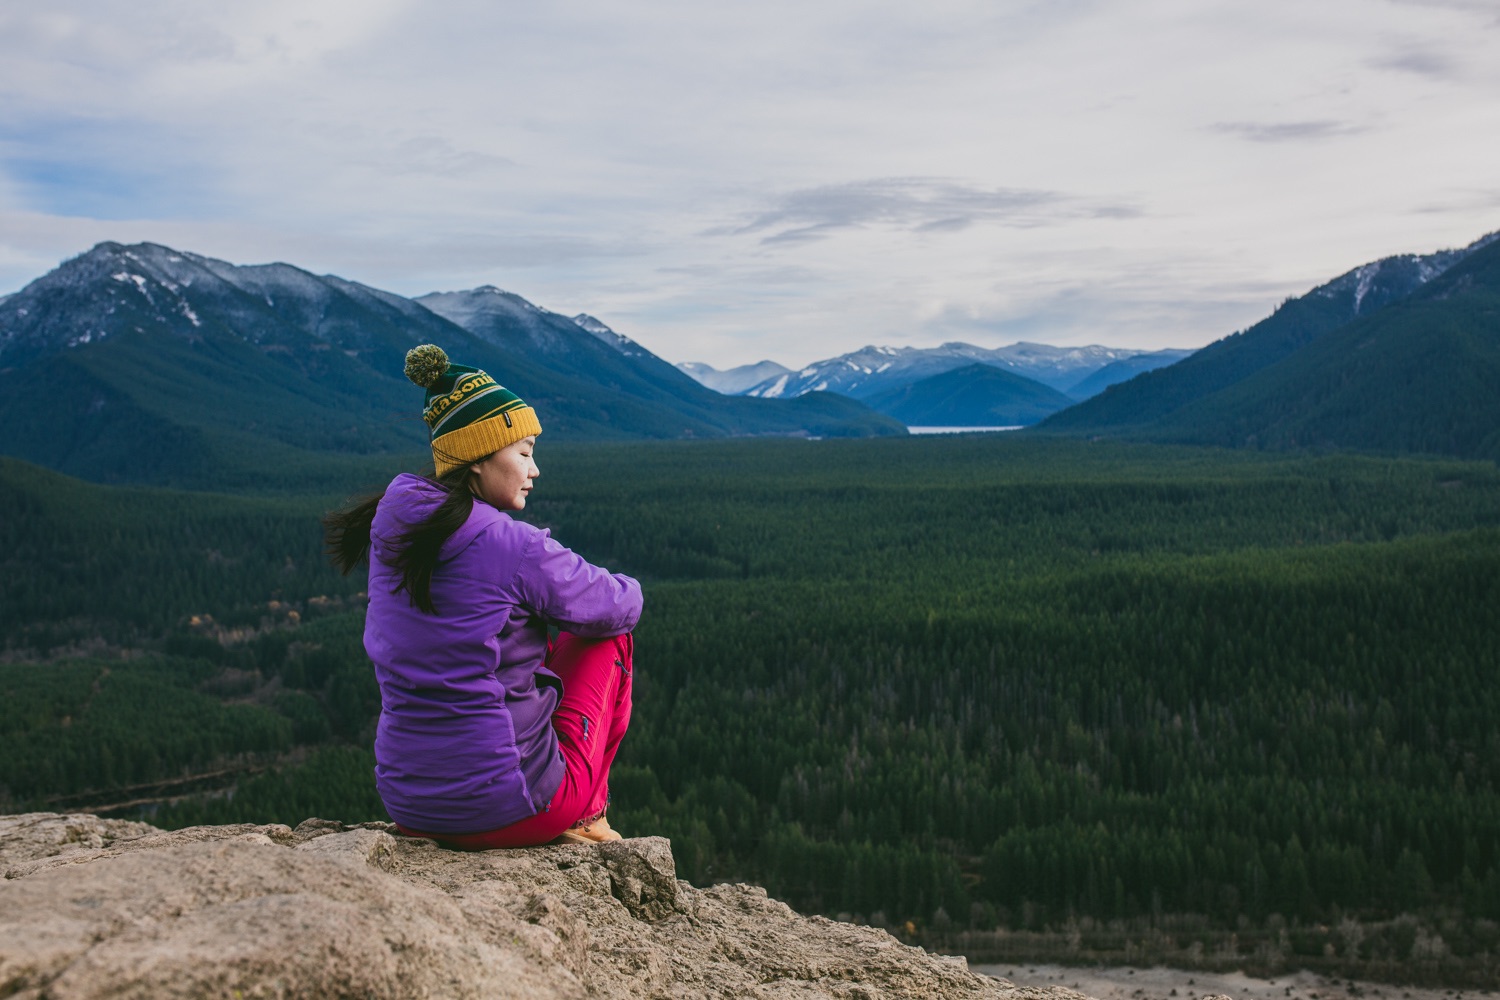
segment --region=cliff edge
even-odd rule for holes
[[[164,831],[138,822],[36,812],[0,817],[0,998],[154,997],[567,998],[592,997],[921,998],[1005,998],[1009,1000],[1085,1000],[1061,987],[1024,988],[969,972],[965,961],[903,945],[885,931],[799,915],[755,886],[724,884],[701,890],[677,879],[668,841],[645,837],[609,844],[461,854],[397,835],[389,825],[308,820],[294,829],[281,825],[235,825]]]

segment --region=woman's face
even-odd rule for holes
[[[536,441],[536,437],[528,436],[494,453],[471,467],[471,486],[476,495],[500,510],[520,510],[524,508],[534,479],[540,475],[533,457]]]

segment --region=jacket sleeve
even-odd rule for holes
[[[643,602],[640,584],[629,576],[611,573],[588,562],[551,538],[549,531],[536,530],[525,547],[514,585],[519,602],[562,628],[577,635],[594,638],[625,634],[633,630],[639,621]]]

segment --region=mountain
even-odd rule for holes
[[[1288,299],[1270,316],[1250,328],[1210,344],[1172,366],[1149,372],[1117,385],[1042,422],[1041,429],[1070,432],[1111,433],[1144,429],[1194,401],[1206,398],[1283,359],[1334,330],[1406,298],[1463,259],[1496,239],[1495,233],[1465,248],[1426,255],[1399,255],[1363,265],[1299,297]]]
[[[722,394],[733,395],[740,394],[760,383],[790,373],[790,369],[772,361],[764,360],[757,363],[739,366],[721,371],[701,362],[682,362],[675,366],[701,384]]]
[[[757,361],[753,364],[744,364],[720,371],[710,364],[704,364],[700,361],[678,361],[676,367],[696,382],[726,396],[738,396],[746,390],[781,375],[788,375],[793,370],[774,361]]]
[[[321,278],[286,264],[241,266],[152,244],[128,246],[106,242],[71,260],[7,298],[0,319],[0,366],[10,370],[43,356],[101,343],[127,333],[168,336],[192,344],[227,333],[270,354],[289,354],[295,346],[317,352],[336,348],[348,357],[401,347],[415,334],[448,332],[452,327],[405,298],[330,276]]]
[[[1013,372],[1062,391],[1105,365],[1143,353],[1135,350],[1100,347],[1062,348],[1023,342],[992,350],[960,342],[950,342],[935,348],[889,347],[867,346],[859,350],[812,364],[796,372],[777,375],[746,390],[744,394],[764,398],[786,398],[813,391],[828,391],[863,400],[882,391],[906,385],[937,374],[978,363]]]
[[[725,397],[704,387],[672,365],[642,348],[621,349],[621,338],[599,322],[608,337],[492,286],[459,292],[431,293],[414,301],[512,357],[521,365],[504,384],[529,387],[522,395],[548,420],[548,412],[594,423],[593,437],[718,437],[735,435],[808,433],[818,436],[855,436],[905,433],[900,425],[850,400],[826,393],[793,407],[786,401]]]
[[[909,426],[1021,426],[1033,424],[1072,403],[1069,397],[1036,381],[985,364],[974,364],[923,379],[909,385],[890,388],[865,399],[872,408],[895,417]]]
[[[1194,353],[1192,350],[1166,349],[1158,351],[1144,353],[1112,362],[1099,369],[1067,389],[1066,393],[1072,400],[1080,401],[1093,397],[1110,386],[1129,380],[1139,374],[1172,365]]]
[[[551,439],[663,438],[763,434],[855,435],[905,432],[898,423],[848,400],[826,397],[798,405],[739,399],[731,406],[646,350],[636,356],[519,297],[489,289],[442,297],[450,313],[464,311],[482,336],[412,300],[332,276],[317,276],[287,264],[241,266],[152,244],[102,243],[6,298],[0,316],[0,451],[88,479],[219,488],[250,488],[342,455],[421,451],[426,444],[419,392],[401,375],[404,352],[419,342],[439,343],[456,359],[484,368],[538,407]]]
[[[473,338],[408,300],[341,280],[323,280],[285,264],[243,268],[154,245],[102,243],[10,296],[0,315],[0,450],[90,480],[204,485],[219,479],[244,486],[321,453],[363,453],[420,449],[426,434],[400,366],[406,348],[427,339],[451,344],[456,352],[481,346]]]
[[[646,349],[630,338],[613,330],[601,321],[587,314],[581,313],[570,318],[573,323],[626,356],[639,357],[649,353]]]
[[[1196,443],[1271,448],[1305,447],[1436,453],[1500,460],[1500,241],[1490,241],[1404,298],[1329,333],[1229,387],[1179,408],[1150,427],[1151,437]]]

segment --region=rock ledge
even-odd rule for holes
[[[566,998],[593,997],[922,998],[1008,998],[1012,1000],[1083,1000],[1063,988],[1025,989],[969,972],[965,961],[903,945],[884,931],[796,914],[756,886],[721,885],[701,890],[677,879],[668,841],[646,837],[609,844],[461,854],[394,834],[392,826],[308,820],[294,829],[280,825],[199,827],[167,832],[136,822],[36,812],[0,818],[0,998],[156,997]]]

